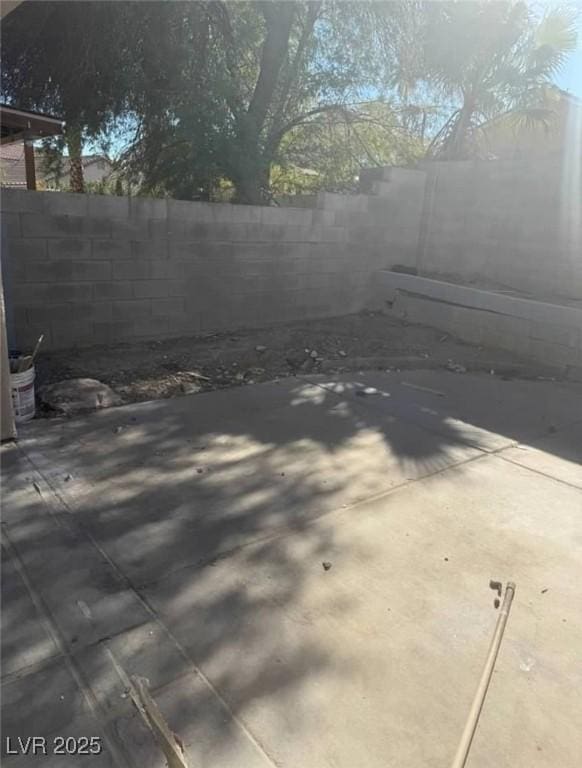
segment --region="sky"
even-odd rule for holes
[[[559,86],[565,90],[569,91],[582,100],[582,49],[579,44],[578,49],[572,54],[562,72],[557,76],[556,81]]]
[[[582,99],[582,0],[575,0],[568,4],[572,6],[578,11],[578,34],[577,49],[569,58],[563,69],[556,78],[557,84],[562,88],[569,91],[577,97]]]

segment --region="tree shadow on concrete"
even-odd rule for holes
[[[340,653],[330,658],[309,628],[317,620],[301,607],[301,597],[314,573],[327,579],[322,563],[342,556],[331,526],[318,525],[321,517],[454,465],[461,472],[463,462],[481,453],[457,416],[461,411],[423,413],[425,392],[396,402],[397,389],[370,382],[376,391],[367,393],[360,377],[322,386],[301,380],[113,409],[82,419],[37,425],[23,436],[22,447],[59,496],[33,487],[36,475],[31,467],[20,467],[9,484],[12,506],[5,525],[31,579],[93,691],[97,692],[124,745],[141,743],[135,716],[120,699],[119,681],[103,653],[108,647],[131,673],[148,675],[170,721],[195,755],[223,759],[241,749],[241,727],[260,701],[289,701],[286,717],[277,727],[292,733],[305,715],[296,705],[326,674],[349,675],[354,671]],[[493,431],[503,419],[492,407],[479,426]],[[329,610],[348,615],[351,605],[339,602]],[[344,511],[342,525],[358,514],[357,507]],[[38,498],[56,505],[50,514]],[[525,435],[529,425],[511,428]],[[170,631],[161,633],[156,616]],[[192,664],[210,680],[192,673]]]

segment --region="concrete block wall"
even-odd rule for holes
[[[2,193],[2,268],[4,273],[10,345],[28,348],[44,332],[46,349],[150,338],[160,338],[353,312],[365,307],[371,275],[379,268],[388,266],[385,230],[369,220],[365,226],[349,226],[340,208],[274,208],[195,203],[179,201],[7,190]]]
[[[319,193],[317,207],[334,212],[336,224],[347,227],[351,239],[357,243],[368,242],[380,233],[384,247],[384,265],[416,268],[417,263],[422,212],[427,174],[424,170],[397,168],[370,169],[381,173],[369,173],[370,181],[363,184],[370,194],[348,195],[328,193]]]
[[[312,200],[314,207],[253,207],[151,199],[4,190],[1,197],[2,261],[10,344],[27,347],[45,332],[47,348],[173,336],[359,311],[372,303],[377,271],[399,266],[428,277],[527,292],[546,301],[567,298],[582,299],[582,180],[579,165],[567,172],[553,157],[531,165],[501,162],[434,163],[419,169],[376,169],[363,178],[367,194],[349,195],[322,193]]]
[[[452,278],[465,282],[475,281],[483,286],[513,288],[545,300],[568,298],[582,299],[582,165],[574,163],[565,168],[563,155],[548,155],[533,162],[495,161],[433,163],[429,164],[417,266],[418,274]]]

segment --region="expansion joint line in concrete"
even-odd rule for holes
[[[579,485],[574,484],[543,471],[523,464],[515,460],[503,455],[503,451],[508,450],[508,448],[504,448],[494,455],[505,462],[524,470],[528,471],[545,478],[582,492],[582,490]],[[582,474],[582,465],[581,467],[581,476]]]
[[[129,589],[146,612],[172,643],[177,651],[190,667],[195,676],[203,682],[241,732],[270,766],[277,768],[277,762],[269,753],[266,748],[252,732],[240,716],[234,712],[228,702],[201,669],[142,594],[111,556],[104,549],[99,542],[77,517],[75,517],[75,527],[97,551],[114,571],[124,585]],[[73,520],[71,506],[54,487],[50,480],[27,452],[20,448],[26,459],[53,495],[53,500],[57,500]],[[55,631],[59,638],[58,647],[74,670],[74,676],[77,683],[99,708],[98,702],[84,683],[80,674],[69,655],[64,641],[55,626]],[[50,503],[46,507],[53,518],[58,518],[59,514]],[[40,601],[47,616],[51,614],[39,597],[35,604]],[[114,755],[120,752],[114,744],[112,751]],[[33,588],[27,577],[26,583]],[[119,765],[128,765],[127,761]],[[128,763],[133,768],[133,763]]]
[[[139,768],[128,756],[121,752],[117,744],[110,725],[101,707],[90,686],[85,680],[81,670],[69,652],[64,639],[56,622],[53,617],[49,608],[30,580],[25,567],[15,546],[4,527],[1,533],[2,547],[9,556],[29,595],[44,629],[55,645],[59,653],[51,658],[51,662],[62,659],[84,698],[90,711],[100,725],[105,743],[114,761],[117,768]]]
[[[457,436],[456,441],[462,444],[480,451],[480,455],[446,467],[419,478],[407,481],[389,490],[396,490],[404,485],[422,480],[433,475],[486,456],[495,456],[511,464],[572,488],[579,490],[579,486],[538,469],[524,465],[502,454],[506,451],[515,447],[520,443],[514,439],[510,444],[494,450],[485,450],[472,440]],[[405,419],[393,413],[392,415],[403,423],[410,423],[431,434],[440,435],[439,430],[426,425],[421,425],[414,421]],[[319,382],[305,378],[309,383],[322,389],[339,399],[340,395]],[[577,419],[566,426],[570,428],[582,424],[582,420]],[[366,407],[366,403],[362,403],[362,407]]]

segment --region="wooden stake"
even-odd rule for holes
[[[486,661],[477,688],[465,726],[455,757],[450,768],[464,768],[467,760],[480,715],[485,699],[509,614],[516,587],[513,582],[508,581],[503,602],[491,642]]]
[[[132,700],[165,756],[169,768],[188,768],[182,745],[176,735],[171,731],[157,705],[149,691],[148,682],[146,678],[135,676],[131,678],[130,693]]]

